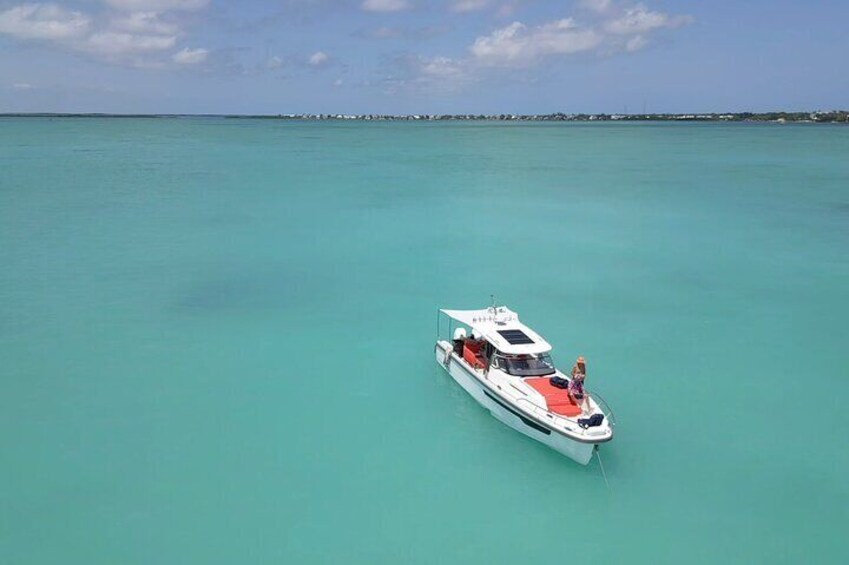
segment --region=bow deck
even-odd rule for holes
[[[574,403],[567,390],[556,387],[551,384],[550,378],[544,377],[528,378],[523,380],[538,392],[544,396],[549,411],[563,416],[570,417],[579,416],[582,412],[582,408]]]

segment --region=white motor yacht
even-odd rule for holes
[[[550,354],[552,347],[542,336],[520,322],[518,314],[504,306],[492,307],[479,310],[440,310],[435,349],[436,359],[457,382],[495,417],[516,430],[550,447],[583,465],[588,463],[597,447],[613,438],[613,415],[606,402],[596,393],[584,390],[583,398],[570,386],[571,375],[564,374],[554,366]],[[443,315],[448,317],[448,334],[451,340],[439,336]]]

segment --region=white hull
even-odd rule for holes
[[[455,381],[496,418],[517,431],[554,449],[580,464],[585,465],[591,460],[596,444],[571,439],[555,428],[542,425],[531,418],[522,417],[520,409],[503,400],[498,400],[499,396],[496,390],[490,390],[457,355],[452,353],[450,361],[446,366],[446,355],[450,348],[448,342],[441,341],[436,344],[435,355],[437,362],[442,365]]]

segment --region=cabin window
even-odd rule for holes
[[[511,375],[520,376],[541,376],[555,373],[555,367],[550,355],[546,354],[530,355],[507,355],[499,353],[493,357],[493,366]]]

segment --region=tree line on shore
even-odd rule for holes
[[[538,114],[418,114],[400,115],[378,114],[314,114],[238,115],[216,114],[190,115],[182,114],[116,114],[94,113],[2,113],[0,117],[103,117],[136,118],[181,117],[193,116],[198,117],[220,117],[243,119],[337,120],[386,121],[687,121],[813,123],[849,123],[849,111],[843,110],[830,111],[804,112],[744,112],[722,113],[694,113],[686,114],[670,113],[608,114],[604,113],[594,114],[581,113],[573,114],[560,113]]]

